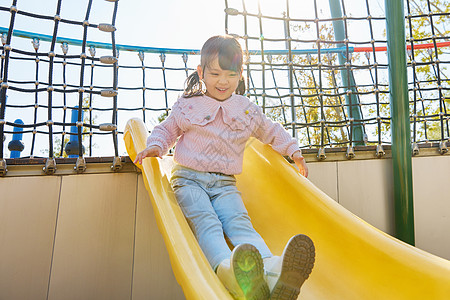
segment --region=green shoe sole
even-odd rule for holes
[[[259,252],[253,245],[247,244],[242,244],[237,246],[233,251],[231,262],[233,271],[236,279],[245,296],[245,299],[252,300],[262,300],[269,299],[270,293],[268,286],[264,278],[264,268],[263,261]]]

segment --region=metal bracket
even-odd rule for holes
[[[385,152],[382,145],[380,144],[378,144],[376,148],[376,157],[379,158],[383,157],[385,154]]]
[[[79,174],[85,172],[86,168],[86,165],[84,157],[78,157],[77,160],[76,164],[74,168],[75,171]]]
[[[120,171],[123,167],[123,165],[121,161],[121,157],[119,156],[115,156],[113,160],[113,165],[112,163],[111,169],[115,172],[116,172]]]
[[[46,161],[45,167],[43,168],[43,172],[48,175],[51,175],[55,173],[57,168],[56,167],[56,163],[55,158],[48,158]]]
[[[1,159],[0,162],[0,176],[5,176],[8,171],[7,168],[6,160],[5,159]]]
[[[448,152],[448,149],[445,141],[441,141],[439,144],[439,153],[442,155]]]
[[[417,143],[415,141],[412,145],[412,155],[415,156],[419,154],[419,147]]]
[[[317,158],[320,160],[324,160],[326,159],[325,150],[324,148],[319,148]]]
[[[354,147],[350,146],[347,148],[346,155],[347,159],[349,159],[349,160],[354,158],[355,156]]]

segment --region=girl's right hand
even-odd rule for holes
[[[306,164],[305,160],[300,151],[296,151],[292,156],[292,158],[299,169],[300,174],[301,174],[306,177],[308,177],[308,168]]]
[[[156,146],[150,146],[145,149],[139,153],[137,155],[134,161],[135,165],[137,163],[142,164],[143,159],[147,157],[157,157],[162,158],[160,152],[161,154],[162,150],[159,146],[154,145]]]

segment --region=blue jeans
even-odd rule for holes
[[[222,261],[230,258],[231,251],[225,239],[224,234],[227,236],[233,246],[245,243],[253,244],[264,258],[273,256],[262,238],[253,227],[241,197],[241,193],[236,189],[236,180],[234,176],[218,173],[197,171],[177,164],[172,171],[171,184],[178,202],[205,255],[214,271]]]

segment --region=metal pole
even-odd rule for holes
[[[342,78],[343,86],[348,88],[351,92],[350,96],[346,93],[345,98],[347,106],[348,116],[354,119],[354,123],[352,133],[352,137],[353,145],[364,145],[364,130],[361,122],[362,116],[359,107],[359,100],[356,94],[356,86],[353,73],[346,68],[342,68],[340,73]],[[344,23],[341,18],[343,17],[340,2],[340,0],[329,0],[329,3],[332,19],[341,19],[332,21],[336,41],[346,41]],[[339,65],[344,66],[346,62],[346,59],[341,51],[338,55]],[[340,43],[335,45],[338,47],[345,47],[345,43]]]
[[[20,158],[21,153],[24,149],[24,145],[22,141],[23,135],[23,128],[21,127],[14,127],[12,140],[10,141],[8,145],[8,149],[10,150],[10,158]],[[20,119],[16,119],[14,122],[15,124],[24,125],[24,122]]]
[[[294,96],[293,81],[293,71],[294,73],[293,64],[292,45],[291,43],[289,19],[289,1],[287,0],[286,3],[286,9],[284,27],[286,42],[286,49],[288,50],[287,61],[289,69],[288,77],[289,83],[289,87],[291,107],[292,129],[292,136],[297,139],[297,132],[295,124],[297,120]]]
[[[70,133],[71,133],[69,142],[66,144],[65,151],[69,158],[76,158],[83,155],[84,153],[84,146],[81,146],[82,150],[82,153],[80,153],[79,148],[79,144],[83,142],[79,140],[78,130],[78,126],[76,125],[72,125],[70,128]],[[72,109],[71,116],[71,123],[75,123],[76,124],[78,121],[78,117],[79,111],[78,106],[76,106]],[[85,111],[81,110],[81,120],[83,120],[84,116],[84,112]]]
[[[410,126],[409,103],[407,80],[406,42],[405,29],[404,0],[385,0],[387,40],[387,48],[389,71],[389,81],[391,114],[392,154],[394,184],[395,208],[395,217],[396,237],[412,245],[416,244],[415,243],[413,202],[412,166],[411,155],[412,157]]]

